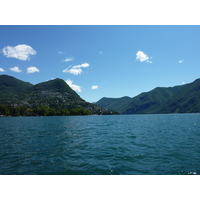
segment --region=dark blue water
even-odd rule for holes
[[[113,174],[118,175],[157,175],[200,174],[200,114],[171,114],[167,115],[126,115],[104,116],[74,116],[52,117],[0,117],[0,174],[27,174],[57,174],[68,175],[73,174],[86,175],[108,175]]]

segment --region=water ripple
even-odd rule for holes
[[[200,114],[180,114],[178,115],[129,115],[107,116],[81,116],[59,117],[24,117],[0,118],[0,174],[84,174],[104,175],[136,174],[166,174],[195,175],[199,174],[200,164],[200,123]]]

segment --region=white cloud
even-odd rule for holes
[[[98,53],[101,55],[104,53],[101,51]]]
[[[76,69],[77,68],[72,68],[70,69],[68,68],[62,71],[65,73],[69,73],[75,75],[81,74],[82,72],[82,70],[80,68]]]
[[[181,63],[184,62],[182,61],[184,60],[181,60],[177,62]]]
[[[11,69],[11,71],[19,73],[23,71],[18,68],[20,67],[16,67],[16,66],[12,68],[9,68],[10,71]]]
[[[99,88],[97,87],[99,86],[96,85],[92,86],[93,91],[94,90]]]
[[[67,58],[63,61],[66,62],[74,61],[74,57],[70,57],[72,58]]]
[[[185,84],[184,80],[182,83],[183,84]]]
[[[63,52],[59,51],[58,54],[65,54],[65,52]]]
[[[76,65],[72,67],[74,68],[78,68],[85,67],[83,68],[88,67],[89,67],[89,63],[85,63],[87,62],[84,63],[80,65]]]
[[[67,68],[64,70],[62,71],[65,73],[71,73],[69,74],[77,75],[82,73],[82,69],[80,68],[84,68],[89,67],[89,63],[84,63],[80,65],[71,66]]]
[[[36,52],[31,46],[24,44],[20,45],[18,45],[14,47],[8,46],[4,47],[2,51],[5,56],[9,58],[10,57],[25,61],[28,60],[30,60],[30,56],[36,54]]]
[[[5,70],[2,68],[0,68],[0,72],[4,72]]]
[[[73,84],[73,81],[69,79],[67,79],[66,82],[69,86],[70,87],[75,91],[77,92],[81,92],[81,86],[80,86]]]
[[[33,67],[28,67],[27,69],[27,73],[32,73],[39,72],[41,71],[37,68],[32,66]]]
[[[143,62],[145,61],[149,63],[151,63],[153,62],[148,60],[151,59],[143,52],[142,51],[138,51],[136,54],[136,60],[140,60],[138,61]]]

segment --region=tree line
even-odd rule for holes
[[[41,105],[34,108],[28,108],[25,106],[18,106],[4,105],[0,105],[0,115],[7,116],[58,116],[77,115],[91,115],[92,113],[93,112],[84,108],[76,108],[68,109],[70,110],[64,108],[56,109],[50,107],[46,105]]]

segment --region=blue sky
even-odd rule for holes
[[[158,87],[166,87],[185,84],[191,82],[200,77],[200,26],[138,26],[134,25],[126,26],[125,25],[119,26],[92,26],[71,26],[67,25],[59,26],[6,26],[0,25],[0,74],[6,74],[31,83],[35,84],[56,78],[60,78],[64,80],[85,100],[91,102],[97,101],[103,97],[118,97],[127,96],[134,97],[142,92],[146,92]]]

